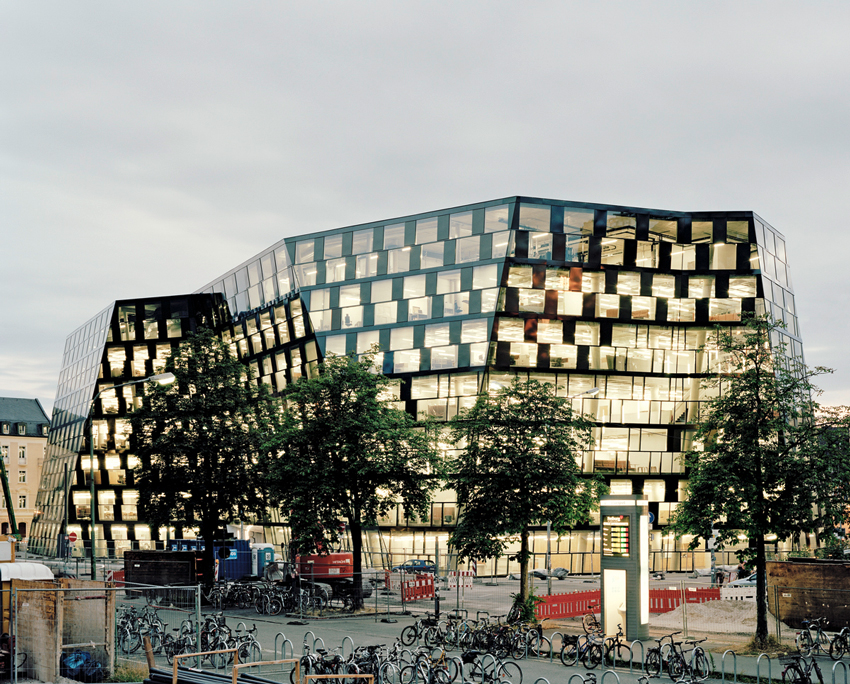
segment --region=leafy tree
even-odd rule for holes
[[[286,388],[282,397],[286,406],[279,416],[266,450],[273,455],[268,465],[270,495],[288,514],[293,550],[298,553],[326,553],[331,545],[338,543],[341,527],[346,521],[351,532],[356,600],[360,602],[362,570],[362,527],[376,524],[379,515],[384,515],[401,500],[407,515],[428,515],[431,494],[438,484],[439,464],[437,453],[425,430],[417,425],[409,414],[393,406],[389,390],[390,380],[374,370],[374,350],[360,359],[350,356],[330,356],[321,364],[315,377],[301,379]]]
[[[501,556],[508,544],[519,538],[522,545],[517,558],[521,566],[520,604],[528,599],[529,529],[551,521],[552,528],[558,535],[586,520],[606,489],[599,478],[581,476],[581,455],[591,444],[591,422],[573,411],[570,398],[557,396],[552,385],[515,377],[509,386],[495,393],[481,395],[472,407],[463,411],[450,422],[454,443],[465,445],[448,466],[448,486],[456,491],[461,508],[459,522],[449,540],[462,558],[488,558]]]
[[[701,539],[710,539],[715,526],[717,549],[737,544],[740,531],[749,536],[751,548],[738,553],[747,562],[754,560],[757,573],[757,614],[756,641],[763,643],[767,636],[765,536],[774,533],[781,540],[797,537],[803,532],[831,535],[834,527],[843,520],[850,490],[850,462],[846,445],[841,449],[836,438],[847,433],[835,428],[846,424],[846,410],[822,407],[813,398],[820,393],[812,384],[812,378],[832,371],[821,367],[809,369],[798,359],[788,358],[776,332],[783,326],[763,316],[747,318],[744,326],[736,329],[718,329],[717,348],[718,360],[717,375],[704,381],[705,386],[717,390],[715,397],[702,405],[693,449],[685,455],[689,470],[688,497],[677,507],[673,527],[676,532],[696,535],[690,546],[696,549]]]
[[[142,465],[135,471],[141,517],[155,529],[178,522],[188,527],[198,527],[205,546],[202,562],[205,583],[212,582],[214,565],[213,540],[222,536],[225,523],[244,511],[263,512],[264,507],[257,493],[257,458],[262,432],[260,428],[271,405],[271,397],[263,384],[258,388],[250,379],[250,370],[233,356],[230,347],[209,330],[202,328],[186,339],[165,361],[165,370],[175,374],[174,384],[149,388],[141,406],[130,414],[134,454],[139,456]]]

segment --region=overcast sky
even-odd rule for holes
[[[283,237],[518,194],[686,211],[754,210],[786,236],[807,363],[832,367],[836,373],[821,381],[824,402],[850,404],[848,334],[850,131],[850,3],[844,2],[403,2],[0,2],[0,220],[3,258],[0,278],[0,396],[37,397],[51,411],[66,336],[115,299],[191,292]]]

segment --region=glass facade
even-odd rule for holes
[[[258,379],[277,391],[301,377],[315,374],[318,361],[328,354],[361,354],[378,344],[380,369],[396,379],[396,401],[414,416],[449,420],[484,388],[498,389],[518,373],[551,383],[595,421],[593,448],[583,457],[583,471],[603,474],[614,491],[648,495],[655,522],[663,528],[684,494],[683,452],[690,447],[700,402],[709,398],[699,379],[723,366],[715,344],[715,325],[740,327],[743,314],[768,312],[787,326],[772,342],[785,344],[789,355],[803,356],[784,239],[754,212],[673,212],[514,197],[485,203],[286,239],[197,290],[223,299],[218,329]],[[99,380],[155,372],[153,362],[183,334],[181,326],[138,303],[118,302],[69,337],[58,392],[50,461],[73,463],[82,445],[82,426]],[[445,492],[431,521],[409,524],[401,510],[380,523],[400,536],[424,525],[437,538],[457,520],[456,504]],[[567,553],[597,553],[591,528],[575,535]],[[126,521],[132,504],[119,500],[97,503],[118,521]],[[114,427],[95,420],[96,434],[113,446]],[[55,491],[56,466],[43,479],[40,497]],[[653,543],[672,544],[677,554],[685,545],[655,534]],[[130,470],[117,439],[114,445],[123,472]],[[124,334],[135,339],[127,348],[113,343]],[[80,511],[91,504],[80,491]],[[144,346],[148,357],[140,358],[135,350]],[[109,398],[120,413],[124,404]],[[41,535],[47,544],[55,531]]]

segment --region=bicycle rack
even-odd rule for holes
[[[618,674],[613,670],[605,670],[602,674],[600,681],[599,679],[599,684],[604,684],[606,676],[613,675],[616,680],[618,684],[620,683],[620,678]]]
[[[385,662],[381,664],[378,673],[378,682],[380,683],[386,681],[386,675],[387,671],[391,668],[396,671],[396,676],[393,681],[398,681],[400,678],[400,670],[396,664],[391,662]]]
[[[286,645],[289,644],[289,658],[294,658],[294,646],[290,640],[289,641],[281,631],[275,637],[273,655],[273,659],[278,659],[278,638],[283,637],[281,644],[281,648],[280,655],[281,659],[285,659],[287,650]]]
[[[758,656],[756,663],[756,684],[760,684],[760,665],[762,658],[767,658],[768,666],[768,681],[772,680],[772,660],[769,655],[763,653]]]
[[[564,643],[564,634],[560,632],[556,631],[550,635],[550,653],[549,662],[551,663],[553,662],[555,646],[554,645],[555,635],[559,636],[561,640],[561,649],[563,649]]]
[[[313,646],[313,650],[316,651],[316,647],[318,643],[321,643],[321,647],[323,650],[326,649],[325,643],[321,637],[317,637],[314,641]]]
[[[631,675],[633,673],[634,657],[634,648],[636,644],[640,646],[641,653],[640,658],[638,662],[640,665],[640,669],[642,672],[646,653],[646,647],[643,641],[639,640],[631,642],[630,649],[630,664],[629,671]]]
[[[345,645],[347,640],[351,645],[351,655],[353,655],[355,648],[353,639],[347,635],[342,638],[340,649],[343,658],[345,658]]]
[[[316,636],[312,630],[305,633],[302,648],[302,655],[308,654],[311,650],[315,650]],[[312,635],[313,638],[311,643],[308,647],[308,643],[307,639],[308,635]]]
[[[235,630],[233,630],[237,632],[240,631],[240,627],[244,630],[248,631],[247,630],[247,626],[245,622],[243,621],[239,621],[236,626]]]
[[[572,684],[572,682],[574,678],[578,678],[581,683],[584,684],[586,680],[585,679],[583,675],[576,673],[572,675],[569,677],[567,684]]]
[[[486,653],[481,659],[481,668],[482,680],[484,679],[484,675],[486,671],[486,665],[488,657],[492,661],[493,665],[493,679],[495,680],[496,673],[498,669],[498,662],[495,656],[490,653]]]
[[[549,680],[547,678],[543,677],[539,677],[533,684],[539,684],[542,682],[546,684],[550,684]]]
[[[458,668],[459,678],[459,684],[466,684],[465,676],[463,666],[463,660],[459,657],[456,656],[449,659]],[[452,679],[453,682],[457,680]]]
[[[839,660],[833,664],[832,669],[832,684],[835,684],[836,679],[835,678],[835,670],[838,665],[842,666],[844,674],[844,684],[848,684],[848,669],[847,664]]]
[[[738,677],[737,668],[737,656],[735,652],[731,649],[727,649],[723,654],[721,658],[721,682],[725,682],[725,659],[727,655],[731,653],[733,657],[733,661],[734,681],[737,684],[737,675]]]

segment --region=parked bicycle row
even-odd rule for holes
[[[480,682],[486,684],[522,684],[523,673],[518,664],[481,651],[468,651],[459,657],[450,657],[445,649],[438,647],[420,646],[410,650],[398,638],[391,647],[381,644],[357,647],[347,658],[342,655],[342,647],[334,649],[314,648],[305,642],[303,655],[299,658],[299,671],[302,679],[308,675],[338,675],[341,681],[356,681],[345,679],[345,675],[368,674],[375,676],[377,681],[389,684],[448,684],[452,682]],[[299,684],[294,668],[290,673],[291,684]]]
[[[144,637],[149,637],[154,656],[164,656],[171,665],[175,655],[212,651],[224,651],[235,648],[240,662],[257,662],[262,660],[262,647],[256,637],[257,629],[256,624],[250,629],[241,621],[233,631],[227,624],[223,613],[205,615],[199,629],[191,617],[184,618],[178,627],[171,628],[159,618],[158,608],[148,605],[138,612],[134,606],[122,606],[116,618],[117,641],[118,649],[125,654],[134,653],[141,648]],[[198,667],[204,660],[217,669],[223,669],[233,662],[233,651],[225,653],[214,653],[204,656],[187,658],[185,664],[191,667]]]

